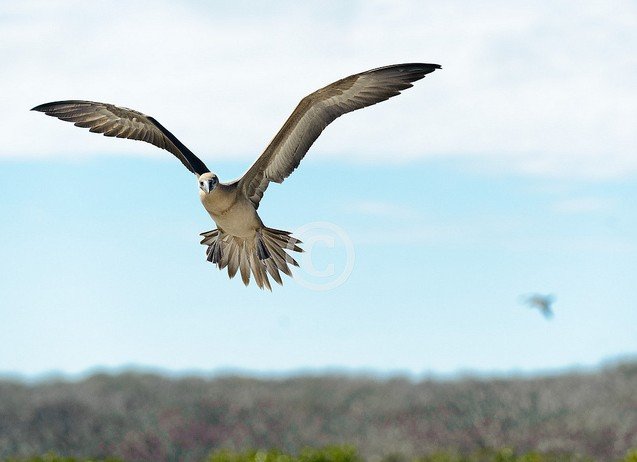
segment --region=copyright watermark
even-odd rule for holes
[[[300,268],[295,272],[294,281],[306,288],[317,291],[325,291],[333,289],[345,283],[353,271],[355,260],[354,244],[346,231],[338,225],[328,222],[313,222],[304,225],[293,231],[293,235],[302,241],[304,252],[300,254],[299,259]]]

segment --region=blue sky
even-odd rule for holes
[[[141,1],[116,14],[85,2],[26,2],[0,13],[1,55],[8,68],[0,78],[6,91],[2,117],[4,144],[0,151],[0,327],[0,373],[33,376],[52,370],[75,374],[96,367],[135,365],[178,371],[236,368],[265,373],[334,367],[382,372],[529,371],[585,364],[637,352],[637,234],[637,162],[635,81],[637,68],[634,54],[621,53],[637,46],[637,12],[630,2],[584,3],[580,11],[560,16],[567,3],[533,2],[524,7],[495,1],[478,11],[464,2],[367,2],[285,5],[271,11],[248,4],[156,2],[143,21],[132,19],[149,5]],[[197,234],[215,227],[198,201],[195,179],[171,155],[139,142],[106,139],[26,110],[36,104],[57,99],[82,98],[119,103],[156,116],[225,180],[237,177],[248,167],[302,96],[337,78],[378,65],[415,60],[440,62],[444,67],[398,98],[340,119],[330,126],[287,182],[269,188],[259,211],[266,225],[289,230],[308,228],[337,242],[316,240],[294,279],[269,294],[227,278],[206,261]],[[522,295],[533,292],[556,294],[555,317],[548,321],[519,302]],[[346,282],[330,290],[314,290],[307,285],[328,281],[310,273],[332,267],[338,276],[350,260],[354,264]],[[346,240],[330,232],[330,225],[342,231]]]

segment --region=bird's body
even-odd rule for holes
[[[524,302],[531,308],[539,310],[545,318],[549,319],[553,317],[554,313],[553,312],[552,306],[555,301],[555,297],[550,294],[545,295],[543,294],[532,294],[524,297]]]
[[[227,184],[221,182],[211,193],[206,193],[200,189],[199,193],[200,199],[204,207],[219,228],[234,236],[242,238],[253,238],[257,230],[263,227],[263,223],[260,218],[254,206],[250,200],[241,194],[236,182]]]
[[[382,67],[350,76],[335,82],[303,98],[286,122],[260,157],[239,180],[222,184],[215,174],[209,171],[203,162],[155,119],[140,112],[106,103],[72,100],[42,104],[32,109],[108,136],[146,141],[172,153],[197,177],[201,202],[218,228],[201,234],[205,237],[201,243],[207,246],[207,259],[222,269],[226,267],[231,278],[239,271],[243,281],[247,286],[251,273],[260,288],[271,288],[268,275],[281,285],[280,271],[291,276],[289,265],[299,266],[287,251],[301,252],[300,241],[287,232],[266,227],[257,212],[260,201],[270,182],[280,183],[294,171],[311,146],[327,125],[343,114],[378,103],[399,94],[403,90],[411,87],[413,82],[441,67],[435,64],[412,63]]]

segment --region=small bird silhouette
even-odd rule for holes
[[[552,309],[552,305],[555,301],[555,297],[550,294],[545,295],[536,293],[537,294],[531,294],[524,297],[524,303],[526,304],[531,308],[537,309],[543,314],[545,318],[550,319],[554,314]]]

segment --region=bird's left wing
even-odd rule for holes
[[[75,126],[89,128],[91,132],[101,133],[106,136],[133,139],[147,142],[170,152],[178,158],[187,169],[196,175],[200,175],[209,171],[205,164],[169,131],[153,118],[135,110],[104,103],[76,100],[69,100],[42,104],[31,109],[60,119],[64,121],[73,122]]]
[[[412,87],[412,82],[422,79],[425,75],[442,67],[436,64],[412,63],[382,67],[350,76],[335,82],[303,98],[291,115],[263,153],[240,180],[238,186],[253,203],[257,207],[270,181],[280,183],[297,168],[301,160],[326,126],[343,114],[375,104],[397,95],[403,90]]]

